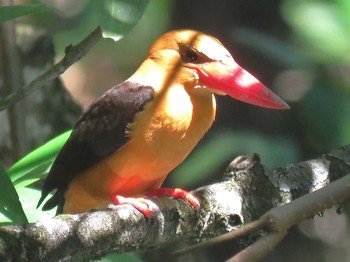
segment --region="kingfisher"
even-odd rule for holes
[[[167,33],[156,40],[149,50],[144,60],[134,74],[125,81],[111,88],[97,98],[81,116],[75,125],[69,138],[59,153],[53,164],[45,181],[38,206],[43,202],[50,192],[54,191],[53,195],[43,206],[44,210],[58,206],[57,213],[82,213],[92,209],[104,208],[112,204],[130,204],[147,216],[153,215],[144,198],[164,195],[186,199],[194,207],[201,205],[196,197],[183,189],[175,188],[161,188],[162,183],[170,172],[186,159],[189,154],[212,125],[215,118],[216,110],[215,95],[227,95],[233,98],[253,105],[275,109],[290,109],[287,104],[252,75],[238,65],[220,41],[209,35],[193,30],[176,30]]]

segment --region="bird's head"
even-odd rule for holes
[[[253,76],[238,65],[227,50],[220,41],[213,37],[193,30],[176,30],[165,34],[158,39],[151,47],[148,53],[147,58],[167,69],[168,78],[177,77],[176,72],[188,79],[194,79],[195,83],[195,88],[203,88],[213,93],[221,95],[228,95],[238,100],[258,106],[276,109],[290,109],[287,104]]]

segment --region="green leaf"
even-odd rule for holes
[[[6,217],[15,223],[20,224],[28,222],[25,214],[22,208],[22,206],[19,200],[19,197],[5,169],[0,165],[0,182],[1,180],[0,187],[0,212]],[[5,221],[0,221],[3,222]]]
[[[350,1],[348,0],[336,0],[336,4],[339,11],[340,11],[341,15],[340,19],[342,19],[342,23],[349,29],[350,29],[350,18],[349,20],[350,14]]]
[[[41,196],[41,191],[37,189],[23,187],[18,189],[17,189],[19,197],[21,203],[25,213],[30,223],[46,217],[50,218],[51,217],[55,216],[56,212],[56,208],[44,212],[39,209],[36,208],[38,201]]]
[[[6,6],[4,6],[0,7],[0,23],[2,23],[15,18],[26,15],[35,14],[46,12],[54,10],[54,8],[41,4],[31,4],[27,5]]]
[[[342,7],[331,1],[305,1],[287,0],[282,6],[282,14],[284,18],[294,31],[299,40],[301,40],[309,45],[305,51],[315,59],[322,63],[337,62],[346,60],[347,55],[350,51],[350,38],[349,17],[346,10],[339,9]]]
[[[95,6],[94,11],[96,12],[98,21],[102,29],[104,37],[113,39],[114,41],[118,41],[120,39],[134,27],[141,18],[145,11],[149,3],[149,0],[101,0],[99,1],[91,1]]]
[[[49,162],[52,162],[69,137],[72,131],[68,131],[64,133],[51,140],[42,146],[33,151],[17,162],[13,166],[8,169],[8,173],[12,181],[16,184],[23,183],[26,178],[31,180],[35,179],[36,180],[40,178],[44,174],[46,173],[42,171],[49,167]],[[35,176],[35,172],[32,173],[30,172],[37,169],[39,175]]]
[[[48,173],[54,160],[54,158],[53,158],[49,160],[45,162],[44,162],[31,170],[19,178],[15,181],[14,180],[14,185],[16,189],[29,185],[46,176]]]

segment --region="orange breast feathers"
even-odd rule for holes
[[[134,122],[130,124],[128,134],[130,141],[120,149],[104,160],[83,172],[71,182],[65,195],[64,213],[77,213],[84,212],[92,208],[104,207],[111,202],[110,196],[115,193],[123,196],[132,197],[146,196],[149,191],[160,187],[167,175],[185,159],[212,124],[215,116],[215,100],[212,94],[199,89],[186,90],[184,86],[174,85],[165,92],[162,96],[158,96],[146,105],[144,111],[137,114]]]

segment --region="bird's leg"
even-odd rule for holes
[[[149,197],[167,196],[184,199],[185,200],[191,204],[194,208],[198,208],[200,206],[200,202],[199,201],[195,196],[188,192],[182,189],[178,188],[157,188],[159,189],[155,189],[149,192],[147,192],[146,196]]]
[[[194,208],[199,208],[200,204],[199,200],[192,194],[182,189],[176,188],[159,188],[154,190],[147,192],[146,197],[152,198],[162,196],[168,196],[183,199],[190,203]],[[112,203],[116,205],[129,204],[142,213],[146,217],[152,217],[153,213],[148,204],[145,198],[124,197],[113,193],[112,198]]]
[[[139,211],[146,217],[151,217],[153,213],[150,209],[149,206],[144,198],[139,198],[125,197],[115,194],[113,194],[112,197],[112,203],[116,205],[127,204],[129,204]]]

